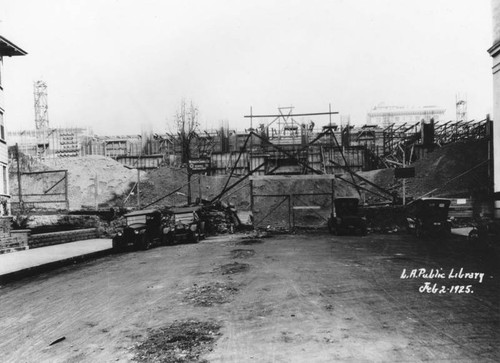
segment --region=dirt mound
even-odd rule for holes
[[[181,206],[187,204],[188,185],[187,173],[186,169],[164,166],[148,172],[140,186],[141,203],[144,205],[157,201],[154,206],[160,208],[168,206]],[[205,200],[211,200],[217,196],[224,188],[229,176],[216,176],[192,175],[191,182],[191,193],[192,201],[200,197]],[[238,210],[248,210],[250,205],[249,190],[249,186],[248,181],[243,182],[223,196],[221,200],[228,204],[235,205]],[[238,180],[238,178],[233,177],[228,184],[229,187]],[[135,198],[129,202],[135,204]],[[165,198],[164,197],[173,192],[173,194]]]
[[[186,196],[188,192],[187,183],[187,175],[185,169],[166,167],[160,167],[146,173],[145,177],[141,179],[140,188],[141,205],[147,205],[163,197],[179,188],[182,188],[170,196],[153,205],[156,208],[161,208],[167,206],[178,206],[185,205],[187,202]],[[134,195],[129,201],[130,205],[136,205],[136,199]],[[194,184],[192,186],[194,189]]]
[[[488,148],[487,139],[478,141],[458,142],[430,151],[421,159],[411,165],[415,170],[415,178],[406,179],[406,197],[418,198],[430,192],[433,197],[469,197],[473,195],[480,195],[486,193],[488,185],[487,166]],[[395,192],[402,197],[402,179],[394,179],[394,169],[382,169],[358,173],[363,177],[391,192]],[[365,199],[368,204],[381,202],[385,199],[368,192]],[[385,195],[373,187],[365,184],[364,187],[380,194]],[[349,190],[353,196],[359,196],[353,187]],[[343,177],[349,180],[347,176]]]
[[[113,206],[112,201],[122,194],[126,194],[137,179],[137,172],[126,168],[121,164],[110,158],[102,156],[89,156],[85,157],[48,159],[42,162],[25,161],[24,171],[68,170],[68,197],[70,210],[95,209],[96,204]],[[23,175],[22,188],[23,194],[38,193],[42,190],[50,189],[51,193],[58,192],[64,192],[64,184],[60,180],[62,175],[49,180],[50,174],[37,174],[35,175]],[[10,173],[11,192],[17,194],[17,176],[15,172]],[[12,171],[17,168],[12,164]],[[39,207],[45,208],[50,206],[43,205]]]
[[[195,284],[187,293],[184,299],[184,301],[188,302],[196,306],[200,306],[207,307],[217,304],[221,304],[226,303],[230,301],[232,296],[238,292],[238,288],[232,284],[217,282],[201,286]]]
[[[135,349],[135,354],[134,361],[139,362],[151,362],[196,363],[207,362],[201,356],[210,351],[219,337],[221,325],[214,322],[203,322],[195,320],[189,320],[185,321],[177,321],[167,327],[151,331],[146,340],[138,345]]]
[[[407,181],[407,188],[408,194],[417,197],[429,192],[437,188],[441,188],[432,195],[445,197],[456,196],[469,196],[473,194],[482,193],[487,191],[488,170],[486,161],[488,157],[488,147],[487,140],[481,140],[479,141],[459,142],[447,145],[441,148],[436,149],[420,160],[414,163],[416,177]],[[458,178],[456,177],[472,169],[477,168]]]

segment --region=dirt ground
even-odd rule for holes
[[[162,361],[144,353],[160,344],[172,344],[176,350],[162,353],[164,357],[175,355],[177,362],[420,362],[425,361],[454,362],[500,362],[500,306],[499,259],[494,253],[463,249],[460,242],[421,241],[407,235],[332,236],[318,232],[253,239],[240,235],[213,237],[196,244],[162,247],[146,251],[112,255],[0,287],[0,348],[2,362],[75,362]],[[418,292],[425,282],[436,283],[440,286],[471,285],[473,293],[444,293]],[[447,278],[401,278],[403,272],[422,268],[446,272]],[[484,273],[482,280],[467,278],[450,278],[451,270],[458,272],[461,267],[463,271]],[[195,350],[181,344],[192,335],[198,344]],[[188,325],[190,332],[174,333]]]

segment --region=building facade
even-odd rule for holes
[[[493,60],[493,65],[492,69],[493,77],[493,142],[494,144],[493,149],[494,155],[493,159],[494,181],[494,209],[495,217],[500,219],[500,0],[492,0],[493,30],[493,45],[488,51]]]
[[[8,40],[1,36],[0,37],[0,175],[0,216],[10,215],[10,197],[8,181],[8,151],[4,119],[5,108],[3,100],[3,85],[2,81],[3,65],[3,61],[5,57],[19,56],[23,56],[27,54],[26,52]]]
[[[435,122],[442,120],[446,109],[435,106],[412,107],[392,106],[388,106],[380,104],[367,113],[367,123],[373,125],[377,125],[385,128],[391,125],[399,126],[405,123],[410,126],[423,121],[428,122],[433,118]]]

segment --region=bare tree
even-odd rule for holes
[[[175,125],[181,147],[181,162],[186,165],[191,157],[191,149],[193,140],[197,137],[198,127],[199,129],[198,110],[191,100],[188,105],[184,99],[181,102],[180,108],[175,115]]]
[[[197,137],[197,133],[199,128],[198,110],[191,100],[188,105],[186,100],[182,98],[180,107],[176,113],[174,120],[174,126],[176,129],[177,137],[181,150],[181,163],[187,167],[192,156],[191,153],[194,143]],[[188,188],[187,199],[188,204],[191,204],[191,172],[188,166],[187,173]]]

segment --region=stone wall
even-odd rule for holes
[[[12,217],[0,217],[0,254],[23,250],[28,249],[28,236],[29,232],[28,230],[12,231],[11,230]]]
[[[46,233],[31,235],[28,242],[30,248],[35,248],[66,243],[81,240],[93,239],[98,237],[97,230],[96,228],[91,228],[87,229],[84,229],[69,231]]]

